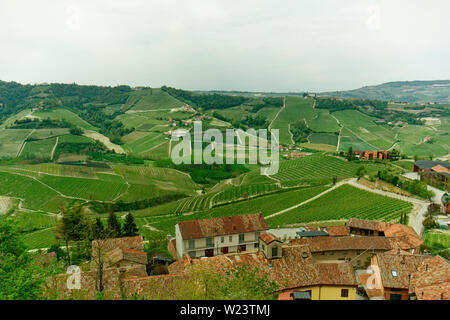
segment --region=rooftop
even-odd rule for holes
[[[182,237],[186,240],[189,239],[198,239],[208,237],[227,235],[268,230],[266,222],[261,214],[253,214],[249,215],[236,216],[188,221],[182,221],[178,223]]]
[[[413,273],[411,277],[409,292],[411,293],[415,293],[418,300],[450,300],[450,262],[439,256],[434,257],[423,261],[418,267],[417,272]]]
[[[335,251],[346,250],[365,250],[369,249],[378,250],[390,250],[393,246],[390,238],[382,237],[374,237],[368,236],[354,237],[344,236],[342,237],[320,237],[297,239],[291,240],[291,243],[294,244],[306,245],[310,247],[311,252]]]

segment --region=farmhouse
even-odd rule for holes
[[[222,254],[250,251],[258,249],[260,233],[268,230],[267,224],[261,214],[248,215],[189,221],[184,221],[177,223],[175,227],[176,239],[176,256],[178,259],[184,256],[186,253],[195,258],[206,257],[210,257]]]
[[[450,173],[450,162],[436,161],[419,160],[414,163],[413,172],[418,172],[421,178],[421,180],[427,183],[436,187],[442,187],[449,191]]]
[[[382,160],[390,159],[390,155],[389,151],[354,151],[353,154],[357,156],[359,156],[360,159],[365,160],[373,160],[377,159]]]

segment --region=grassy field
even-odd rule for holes
[[[446,233],[439,230],[440,231],[434,230],[428,230],[425,235],[424,244],[431,247],[437,246],[441,246],[446,248],[450,248],[450,233]]]
[[[286,108],[283,109],[273,123],[271,129],[278,129],[280,136],[280,144],[287,145],[292,145],[291,135],[289,131],[289,125],[299,120],[306,119],[313,119],[315,116],[315,110],[313,107],[313,100],[294,97],[286,97]]]
[[[313,131],[318,132],[327,132],[331,133],[338,132],[340,129],[339,125],[336,120],[330,114],[328,110],[318,110],[315,118],[307,120],[308,125]]]
[[[390,148],[395,143],[395,130],[392,129],[384,125],[377,125],[375,122],[376,118],[370,117],[356,110],[347,110],[343,111],[334,112],[333,114],[346,129],[344,136],[356,138],[367,145],[379,150],[385,150]],[[359,146],[357,147],[353,147],[354,150],[359,150]],[[344,151],[349,148],[345,144]],[[343,142],[346,144],[350,142],[346,140]]]
[[[53,120],[62,120],[64,119],[69,122],[79,127],[84,129],[97,131],[98,129],[90,124],[79,117],[74,113],[66,109],[58,108],[59,109],[54,109],[34,112],[33,115],[40,118],[45,119],[49,118]]]
[[[7,129],[3,130],[0,130],[0,157],[13,157],[13,158],[17,156],[21,148],[24,141],[32,131],[28,129]]]
[[[283,226],[293,224],[315,221],[336,220],[347,219],[351,217],[364,219],[384,221],[392,221],[397,222],[402,213],[409,213],[412,208],[412,204],[399,200],[378,195],[348,185],[344,185],[336,189],[311,202],[299,207],[267,220],[270,226]]]
[[[309,142],[312,144],[321,144],[330,145],[336,147],[338,143],[338,135],[337,135],[333,133],[312,133],[308,138]]]
[[[159,88],[152,88],[148,89],[139,90],[133,93],[123,107],[122,106],[123,110],[132,110],[136,111],[147,110],[155,110],[162,109],[169,110],[173,108],[177,108],[182,106],[185,104],[178,100],[168,94]]]
[[[57,138],[55,137],[53,138],[46,139],[34,141],[27,141],[25,144],[21,154],[22,155],[26,156],[27,155],[31,155],[35,156],[39,158],[50,159],[51,157],[52,151],[55,146]]]

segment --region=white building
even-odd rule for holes
[[[209,257],[222,254],[243,252],[257,250],[259,246],[259,234],[269,229],[261,214],[248,215],[218,218],[180,222],[175,225],[176,236],[176,251],[178,259],[188,254],[193,258]]]

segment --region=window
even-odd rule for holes
[[[263,251],[265,251],[265,245],[263,243],[262,246]]]
[[[255,243],[254,246],[255,249],[259,248],[259,243]]]
[[[233,236],[229,236],[229,242],[232,242],[233,240]]]
[[[221,237],[221,243],[224,243],[224,237]]]
[[[272,257],[277,257],[278,255],[278,248],[279,247],[275,246],[273,247],[272,248]]]
[[[239,234],[239,243],[243,243],[244,241],[244,234]]]
[[[398,274],[396,270],[391,270],[391,272],[393,277],[398,277]]]
[[[188,252],[189,256],[194,258],[195,256],[196,258],[196,254],[195,251],[192,251]]]
[[[189,240],[189,249],[193,249],[195,246],[195,240]]]
[[[341,297],[343,297],[347,298],[348,296],[348,289],[341,289]]]
[[[207,237],[206,240],[206,245],[207,247],[211,247],[213,246],[213,242],[211,237]]]

